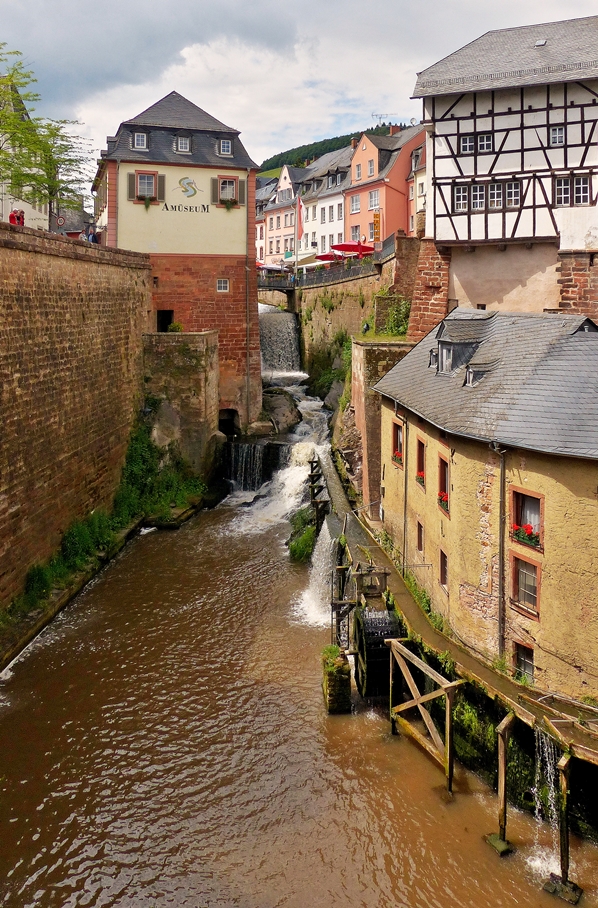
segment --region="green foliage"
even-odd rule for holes
[[[268,175],[269,171],[287,164],[294,166],[304,166],[306,160],[311,160],[332,151],[347,147],[354,136],[359,136],[363,133],[371,135],[388,135],[388,126],[384,124],[377,126],[349,134],[330,138],[299,146],[277,154],[265,160],[262,164],[259,176]]]
[[[359,292],[359,296],[358,298],[359,304],[362,309],[365,307],[365,297],[361,288],[360,288]]]
[[[334,663],[340,655],[340,648],[336,645],[327,645],[322,651],[322,663],[325,671],[334,671],[335,667]]]
[[[393,302],[389,306],[387,312],[385,325],[381,332],[383,334],[393,336],[402,336],[406,335],[408,327],[411,304],[411,302],[403,297],[395,297]]]
[[[310,559],[316,542],[315,514],[310,504],[295,513],[290,519],[292,532],[288,542],[290,556],[293,561],[300,562],[305,562]]]
[[[503,654],[502,656],[498,657],[493,661],[492,666],[495,671],[505,674],[510,674],[509,668],[506,656]]]
[[[335,308],[335,303],[331,296],[323,295],[320,300],[322,306],[326,312],[331,313]]]
[[[313,307],[307,307],[305,311],[303,313],[303,318],[302,318],[304,325],[312,320],[313,311]]]
[[[183,325],[179,322],[173,322],[169,325],[168,326],[167,331],[170,332],[174,333],[183,332]]]
[[[41,600],[47,599],[51,591],[52,585],[52,573],[47,565],[38,564],[31,567],[26,575],[24,595],[27,605],[33,607]]]
[[[314,549],[316,541],[316,526],[310,526],[305,529],[301,535],[289,543],[289,551],[292,560],[298,562],[306,562],[310,559]]]
[[[95,549],[90,531],[88,525],[83,522],[75,522],[66,532],[63,537],[61,545],[61,553],[67,568],[73,571],[80,570],[87,566],[92,557],[95,553]]]

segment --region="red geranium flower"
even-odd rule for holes
[[[533,534],[533,526],[529,524],[526,524],[522,526],[522,528],[528,536]]]

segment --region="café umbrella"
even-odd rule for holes
[[[365,244],[360,241],[347,241],[330,246],[331,250],[355,255],[360,259],[366,256],[373,254],[374,250],[373,246]]]

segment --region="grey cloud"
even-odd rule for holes
[[[1,39],[12,49],[20,50],[28,67],[32,68],[38,80],[37,89],[42,96],[41,111],[52,116],[67,116],[79,100],[95,92],[122,84],[139,84],[158,77],[164,69],[180,60],[180,51],[191,44],[202,43],[225,36],[239,38],[253,45],[284,48],[292,45],[296,36],[295,27],[285,10],[292,8],[275,0],[252,0],[251,4],[234,0],[180,0],[175,4],[157,3],[153,5],[144,0],[106,0],[90,3],[84,0],[0,0]]]

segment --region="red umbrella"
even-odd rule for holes
[[[341,261],[344,257],[341,255],[337,255],[332,252],[324,253],[316,255],[315,258],[320,261],[329,262]]]
[[[365,256],[370,255],[375,251],[373,246],[364,244],[360,241],[348,241],[331,246],[331,249],[336,251],[356,254],[359,259],[363,258]]]

